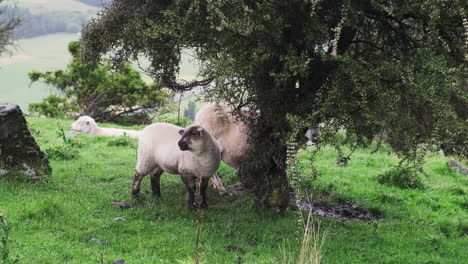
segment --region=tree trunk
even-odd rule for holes
[[[239,173],[242,183],[254,196],[257,201],[266,207],[271,208],[278,213],[282,213],[287,208],[289,200],[289,189],[286,171],[286,164],[287,150],[284,134],[287,130],[286,116],[279,117],[273,122],[269,122],[268,115],[259,118],[251,132],[250,141],[251,147],[245,158],[245,160],[239,169]]]

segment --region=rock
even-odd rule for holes
[[[459,164],[453,160],[449,160],[448,163],[449,168],[456,172],[464,175],[468,175],[468,168],[466,168],[460,164]]]
[[[257,242],[253,241],[249,241],[251,242],[248,242],[248,245],[253,247],[257,246]]]
[[[113,264],[123,264],[126,262],[122,259],[118,258],[119,259],[115,259],[112,263]]]
[[[121,217],[116,217],[111,220],[115,221],[127,221],[125,218]]]
[[[105,240],[98,238],[90,238],[89,241],[92,242],[100,244],[107,244],[109,243]]]
[[[232,246],[228,246],[227,249],[230,252],[238,252],[242,254],[245,254],[245,251],[241,248],[236,246],[230,245]]]
[[[439,156],[442,157],[446,157],[444,152],[441,148],[438,152]]]
[[[112,206],[114,206],[119,207],[123,209],[127,209],[132,207],[132,205],[126,202],[120,201],[114,201],[116,202],[112,202],[108,203]]]
[[[164,219],[164,217],[163,216],[159,214],[155,214],[155,218],[160,221],[163,221]]]
[[[47,177],[51,172],[51,169],[49,165],[47,154],[41,151],[34,138],[28,129],[26,121],[19,106],[11,104],[0,104],[0,166],[1,174],[6,174],[10,172],[17,171],[25,173],[32,181],[43,177]]]

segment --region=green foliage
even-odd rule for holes
[[[158,122],[169,123],[182,127],[186,127],[190,125],[192,123],[191,120],[185,117],[180,116],[178,117],[173,114],[166,114],[158,116],[154,120],[154,122]]]
[[[110,146],[121,146],[125,147],[129,146],[133,148],[135,148],[136,147],[135,140],[126,135],[122,136],[114,137],[113,138],[109,140],[107,145]]]
[[[70,160],[76,158],[79,154],[79,153],[78,149],[74,146],[69,144],[63,143],[57,143],[53,145],[46,149],[46,151],[50,159],[63,160]]]
[[[74,41],[69,44],[68,49],[73,58],[65,70],[59,70],[52,72],[30,72],[29,75],[31,82],[42,81],[57,88],[68,100],[78,107],[80,115],[88,115],[93,117],[96,121],[112,120],[122,116],[151,109],[164,103],[169,93],[165,90],[161,89],[155,84],[148,85],[143,81],[139,72],[135,70],[128,64],[124,64],[119,67],[114,69],[109,61],[95,64],[84,64],[80,61],[81,51],[81,47],[80,42]]]
[[[61,122],[57,122],[58,129],[56,133],[59,138],[60,142],[52,144],[46,151],[50,159],[61,160],[70,160],[76,158],[79,154],[79,149],[85,145],[79,139],[73,138],[67,138],[65,131],[62,126]]]
[[[38,103],[33,103],[29,104],[29,111],[34,115],[40,116],[43,115],[47,117],[64,118],[70,118],[75,114],[76,116],[78,110],[77,106],[70,103],[68,99],[54,95],[52,94],[45,98],[44,98],[42,102]]]
[[[401,188],[405,188],[420,189],[425,188],[420,178],[420,173],[412,168],[406,167],[398,166],[380,174],[377,177],[378,182],[381,184],[385,184]]]

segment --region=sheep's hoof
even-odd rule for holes
[[[201,209],[207,209],[208,207],[207,203],[205,202],[203,203],[201,203],[199,207]]]
[[[190,203],[190,201],[187,205],[187,208],[193,210],[197,209],[196,208],[195,204],[194,203]]]
[[[153,192],[153,196],[159,198],[161,198],[161,193],[157,193]]]
[[[132,190],[132,195],[133,199],[138,199],[140,196],[140,192],[137,190]]]

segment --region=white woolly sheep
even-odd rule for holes
[[[174,125],[166,123],[155,123],[144,128],[140,133],[138,149],[138,157],[132,189],[132,194],[134,198],[138,198],[140,191],[140,185],[142,180],[146,175],[150,174],[151,186],[153,194],[160,197],[160,177],[163,172],[167,172],[173,174],[180,174],[181,178],[185,185],[188,193],[188,207],[194,208],[194,196],[196,188],[195,178],[200,181],[201,209],[207,207],[206,198],[206,190],[209,180],[219,167],[220,163],[220,152],[217,144],[210,134],[200,126],[194,125],[184,128]]]
[[[248,129],[246,124],[240,120],[238,120],[232,115],[233,109],[224,103],[211,103],[203,107],[197,112],[194,123],[202,126],[215,138],[221,151],[221,158],[228,166],[235,168],[239,168],[241,161],[241,159],[245,154],[249,147],[248,140]]]
[[[89,116],[80,116],[71,126],[72,131],[82,132],[88,134],[99,136],[119,136],[126,135],[133,138],[138,138],[140,131],[122,129],[114,128],[105,128],[99,127],[93,118]]]

